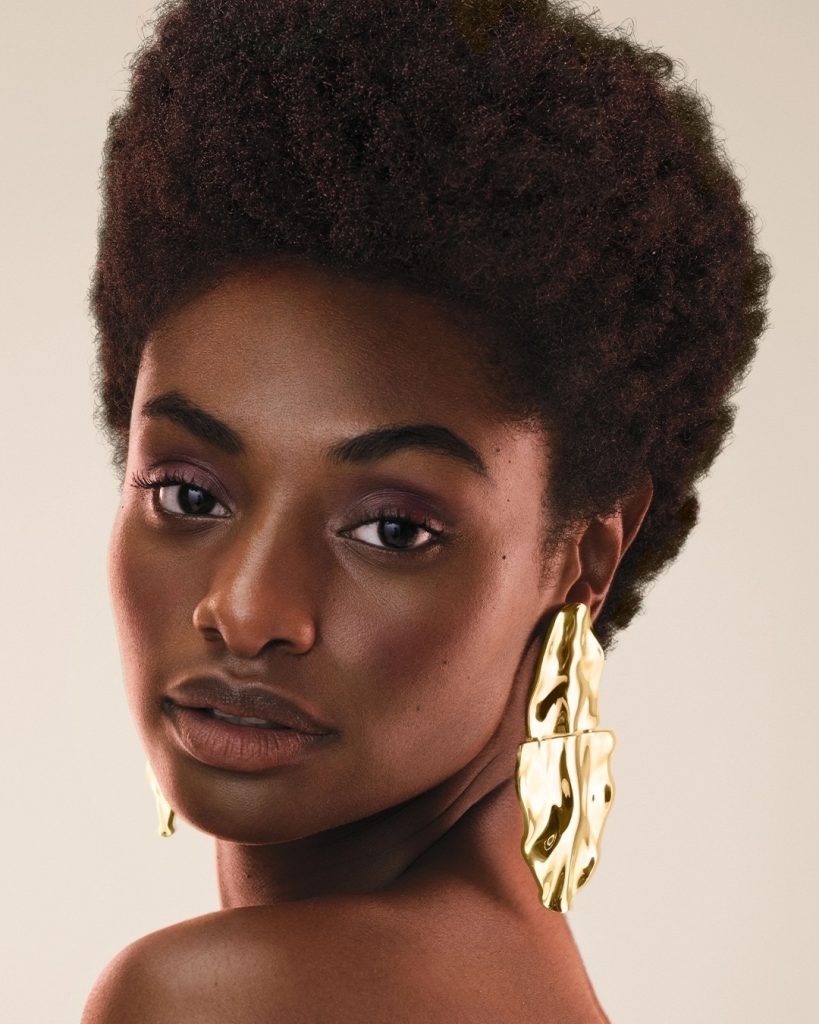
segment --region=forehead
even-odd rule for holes
[[[440,301],[389,285],[357,281],[312,267],[253,268],[234,275],[174,313],[150,337],[142,357],[135,396],[132,435],[140,431],[139,408],[154,396],[175,388],[231,424],[242,435],[265,450],[274,445],[303,448],[308,441],[324,446],[342,436],[397,422],[435,423],[451,429],[487,454],[510,456],[509,446],[529,445],[527,473],[542,468],[542,434],[514,427],[501,416],[477,348],[479,343]]]
[[[344,396],[389,409],[397,401],[419,408],[449,407],[454,400],[467,414],[473,406],[485,417],[495,415],[490,385],[479,363],[476,343],[438,301],[388,285],[354,281],[311,267],[248,270],[229,278],[176,313],[148,341],[141,371],[168,379],[184,375],[187,382],[209,389],[217,387],[226,402],[234,392],[241,392],[244,402],[255,397],[284,399],[288,393],[313,394],[318,402],[334,404]]]

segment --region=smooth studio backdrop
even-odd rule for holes
[[[713,105],[715,119],[759,217],[761,243],[774,263],[770,328],[741,393],[734,437],[703,484],[701,520],[679,558],[649,592],[644,613],[622,634],[602,677],[603,724],[619,736],[613,764],[618,793],[603,841],[601,864],[568,917],[601,1002],[615,1023],[813,1024],[819,1017],[815,991],[817,858],[816,785],[819,776],[816,662],[816,313],[817,280],[816,6],[808,0],[715,4],[711,1],[601,0],[601,17],[612,26],[632,19],[637,38],[680,58]],[[6,3],[3,10],[0,199],[2,218],[0,426],[2,430],[2,715],[2,1016],[8,1022],[76,1022],[93,981],[112,954],[148,931],[218,908],[212,841],[182,822],[173,840],[158,839],[142,753],[127,711],[107,590],[105,549],[118,495],[108,453],[92,422],[93,331],[85,301],[96,243],[100,154],[108,115],[125,93],[127,60],[142,38],[152,5],[126,0]]]

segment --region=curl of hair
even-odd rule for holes
[[[121,475],[140,354],[150,332],[169,311],[232,270],[256,261],[296,256],[361,279],[390,281],[445,300],[474,322],[500,400],[511,416],[533,419],[553,434],[550,502],[563,523],[609,513],[649,475],[656,491],[641,530],[621,564],[594,629],[605,648],[640,608],[644,587],[678,552],[698,516],[695,482],[707,471],[730,431],[735,408],[729,401],[741,382],[765,325],[769,262],[755,247],[755,226],[735,174],[713,130],[706,102],[679,76],[673,61],[563,4],[534,0],[187,0],[162,4],[153,32],[134,57],[129,95],[110,120],[102,172],[103,204],[91,302],[97,326],[96,419],[113,446],[113,462]]]

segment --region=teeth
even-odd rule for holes
[[[258,726],[270,728],[276,728],[275,724],[268,720],[252,717],[243,717],[231,715],[220,711],[216,709],[211,709],[212,715],[222,720],[235,724],[249,726]]]

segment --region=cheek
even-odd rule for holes
[[[179,557],[174,558],[173,551],[164,549],[135,518],[121,509],[111,535],[108,557],[109,587],[129,701],[133,712],[140,720],[152,703],[152,692],[161,677],[162,663],[171,660],[175,644],[184,635],[183,622],[190,626],[193,607],[189,602],[196,584],[191,566],[180,563]]]
[[[349,618],[336,622],[336,628],[346,634],[348,661],[342,676],[355,681],[355,701],[351,693],[348,714],[353,719],[350,736],[370,782],[390,793],[391,799],[405,799],[455,773],[481,752],[501,722],[530,626],[525,605],[527,589],[506,565],[492,572],[483,560],[480,565],[465,566],[455,579],[452,573],[418,587],[417,583],[396,583],[378,600],[356,605],[356,627],[351,635]],[[354,645],[349,644],[350,635],[357,637]]]

